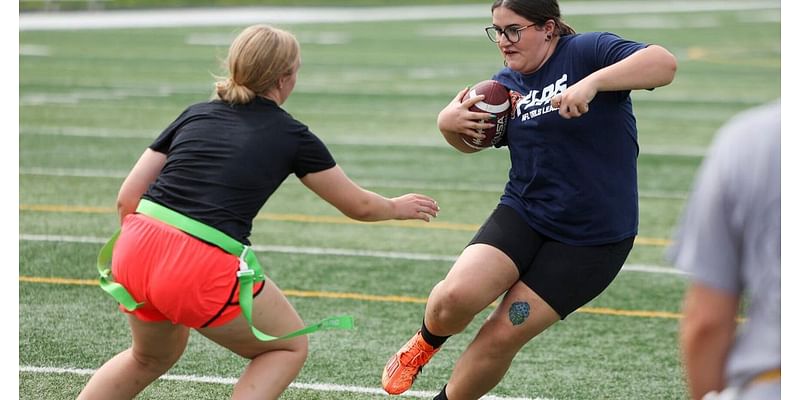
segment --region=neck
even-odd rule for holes
[[[544,55],[541,61],[535,68],[530,71],[525,73],[528,74],[533,73],[539,70],[549,59],[552,55],[556,47],[557,43],[561,36],[553,36],[553,38],[549,41]]]
[[[283,102],[277,90],[274,88],[263,94],[260,94],[259,96],[272,101],[279,105],[281,105]]]

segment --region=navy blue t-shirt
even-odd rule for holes
[[[518,96],[506,136],[497,146],[508,145],[512,162],[508,182],[500,202],[517,210],[534,230],[570,245],[599,245],[618,241],[636,235],[638,226],[637,158],[638,154],[637,131],[629,91],[599,92],[589,104],[590,111],[578,118],[564,119],[550,105],[551,98],[595,71],[615,63],[643,48],[645,44],[625,40],[611,33],[585,33],[561,37],[553,54],[539,70],[528,75],[505,68],[492,77],[511,90],[513,96]]]
[[[158,177],[145,193],[144,197],[213,227],[246,244],[252,228],[252,221],[266,201],[277,189],[287,176],[292,173],[301,178],[307,174],[328,169],[336,165],[332,156],[320,139],[271,100],[257,97],[248,104],[232,105],[217,100],[190,106],[150,145],[150,149],[167,155],[166,164]]]

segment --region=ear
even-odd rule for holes
[[[282,87],[288,80],[291,76],[290,74],[283,74],[279,79],[277,83],[277,86],[280,90]]]
[[[553,35],[557,32],[555,32],[556,28],[556,23],[554,20],[550,19],[545,22],[544,27],[545,32],[549,35]]]

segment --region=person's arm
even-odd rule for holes
[[[117,199],[117,209],[121,224],[125,216],[135,211],[140,199],[151,183],[155,181],[163,167],[166,161],[166,154],[160,153],[147,148],[144,152],[124,181],[119,191]]]
[[[684,315],[680,328],[680,344],[690,396],[694,400],[698,400],[711,390],[720,391],[725,387],[724,370],[729,351],[735,339],[737,313],[739,301],[739,296],[695,282],[690,287],[685,296],[683,308]]]
[[[494,124],[480,122],[481,119],[486,118],[488,113],[473,112],[468,109],[482,100],[486,97],[482,95],[469,99],[462,104],[461,100],[470,88],[465,88],[458,93],[445,108],[440,111],[437,120],[438,127],[445,139],[451,146],[460,151],[466,153],[473,153],[480,150],[469,146],[462,140],[462,135],[472,137],[479,139],[485,139],[484,135],[477,132],[478,129],[490,129]]]
[[[361,221],[378,221],[392,219],[404,220],[409,219],[417,219],[428,221],[438,214],[439,208],[435,200],[427,196],[419,194],[408,194],[393,198],[387,198],[362,188],[348,178],[342,169],[338,165],[331,168],[318,172],[306,174],[300,181],[307,187],[347,216],[353,219]]]
[[[590,103],[598,92],[646,89],[650,89],[667,85],[673,81],[677,68],[676,58],[662,46],[650,45],[613,64],[594,72],[568,88],[562,93],[553,97],[551,103],[554,108],[559,108],[559,114],[565,118],[578,117],[589,111]]]

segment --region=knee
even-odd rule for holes
[[[514,354],[531,339],[529,336],[516,327],[510,325],[504,321],[500,321],[497,315],[494,312],[486,321],[482,327],[479,335],[484,335],[492,345],[486,349],[486,356],[493,358],[505,358],[510,354]]]
[[[295,339],[297,343],[293,343],[290,349],[300,364],[303,364],[306,360],[308,356],[309,352],[309,342],[307,336],[304,335]]]
[[[471,301],[468,291],[448,285],[442,280],[434,288],[430,297],[428,308],[430,312],[428,316],[434,324],[439,323],[445,325],[458,326],[464,328],[480,310],[476,310],[469,306]]]
[[[283,341],[283,345],[277,348],[273,347],[267,350],[263,350],[247,358],[255,359],[261,356],[273,354],[279,354],[283,361],[284,365],[288,366],[289,365],[302,366],[307,359],[309,352],[309,342],[306,335],[301,336],[286,340]]]
[[[161,375],[170,369],[180,358],[183,352],[183,349],[177,349],[167,352],[157,354],[138,351],[135,349],[131,349],[131,354],[134,361],[143,369]]]

